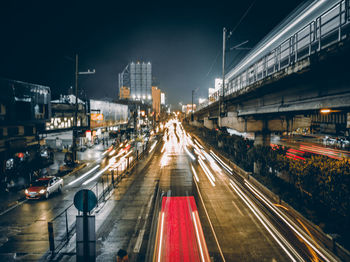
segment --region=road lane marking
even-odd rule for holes
[[[241,216],[243,217],[244,215],[240,209],[234,201],[232,199],[232,203],[238,211]]]
[[[328,262],[330,261],[326,256],[326,255],[337,261],[332,257],[333,256],[320,246],[319,245],[320,250],[316,247],[317,243],[315,241],[315,245],[311,243],[312,239],[311,240],[307,239],[309,236],[304,236],[303,231],[303,230],[292,221],[286,218],[284,214],[279,210],[273,206],[272,202],[269,200],[259,191],[251,184],[246,180],[245,181],[246,186],[251,190],[252,194],[253,193],[271,209],[280,219],[284,221],[284,223],[302,239],[311,247],[315,250],[317,254],[321,256],[324,260]]]
[[[138,237],[133,251],[135,252],[133,253],[139,253],[141,246],[143,238],[146,228],[147,222],[147,218],[148,218],[151,206],[154,196],[154,194],[152,194],[147,205],[146,210],[145,220],[141,230],[140,231],[138,235]],[[140,213],[142,216],[143,210],[143,208],[142,211]],[[139,216],[139,218],[140,220],[141,216]],[[138,225],[139,223],[139,221],[138,220]],[[135,228],[137,228],[136,226]]]
[[[191,163],[191,167],[194,177],[195,175],[195,179],[197,180],[198,183],[199,181],[199,179],[195,170],[193,166],[192,165]]]
[[[7,209],[0,213],[0,217],[1,216],[9,212],[15,208],[21,205],[27,201],[29,199],[26,199],[24,200],[20,202],[19,202],[11,207]]]
[[[201,194],[197,183],[195,181],[195,183],[197,190],[199,196],[203,206],[210,226],[212,231],[217,245],[223,262],[226,262],[225,258],[223,254],[222,250],[217,238],[216,233],[214,229],[208,213],[204,203],[204,201]]]
[[[291,252],[292,251],[295,256],[298,257],[298,261],[304,261],[299,255],[296,251],[289,243],[277,230],[267,219],[249,199],[237,185],[231,180],[230,185],[232,188],[237,194],[253,213],[260,222],[275,240],[278,244],[284,251],[292,261],[297,261],[287,249],[287,246]],[[285,245],[281,244],[283,242]]]
[[[141,229],[138,236],[135,246],[133,251],[135,252],[133,253],[139,253],[141,246],[143,238],[145,231],[145,229]]]
[[[205,164],[202,159],[199,158],[198,161],[200,165],[202,168],[202,169],[206,175],[208,179],[212,185],[213,186],[215,186],[215,178],[208,168]]]

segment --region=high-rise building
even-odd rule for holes
[[[152,66],[150,62],[147,63],[143,62],[132,62],[127,65],[125,69],[119,74],[119,90],[126,88],[130,88],[130,100],[142,100],[151,102],[152,96],[152,92],[151,88],[152,84]]]
[[[161,90],[157,88],[159,87],[153,86],[152,87],[152,108],[157,120],[159,119],[159,117],[161,109]]]

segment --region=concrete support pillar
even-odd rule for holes
[[[212,119],[211,121],[210,119],[206,117],[205,119],[204,117],[204,126],[209,129],[214,129],[215,127]]]
[[[200,122],[196,120],[188,122],[190,123],[190,125],[198,127],[203,127],[203,124]]]
[[[270,146],[271,138],[271,133],[266,131],[264,132],[256,132],[255,135],[254,146],[259,145],[266,146]]]
[[[255,132],[255,136],[254,145],[270,146],[271,136],[271,132],[268,128],[268,120],[261,120],[262,126],[262,131],[259,131]]]

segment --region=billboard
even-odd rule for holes
[[[130,88],[124,86],[120,88],[119,93],[119,98],[122,99],[129,99],[130,97]]]
[[[103,114],[93,113],[91,113],[91,120],[96,121],[103,121],[104,119]]]

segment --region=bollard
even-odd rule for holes
[[[102,179],[102,191],[103,197],[103,201],[105,201],[105,197],[104,186],[104,181],[102,177],[101,181]]]
[[[96,189],[97,203],[97,208],[98,206],[99,201],[98,188],[98,183],[96,183]]]
[[[112,170],[111,173],[112,184],[114,188],[114,170]]]
[[[51,253],[53,254],[55,250],[54,239],[53,223],[54,222],[49,221],[51,222],[48,222],[48,226],[49,240],[49,245]]]
[[[65,212],[66,227],[66,240],[68,243],[69,239],[69,235],[68,222],[67,209]]]

